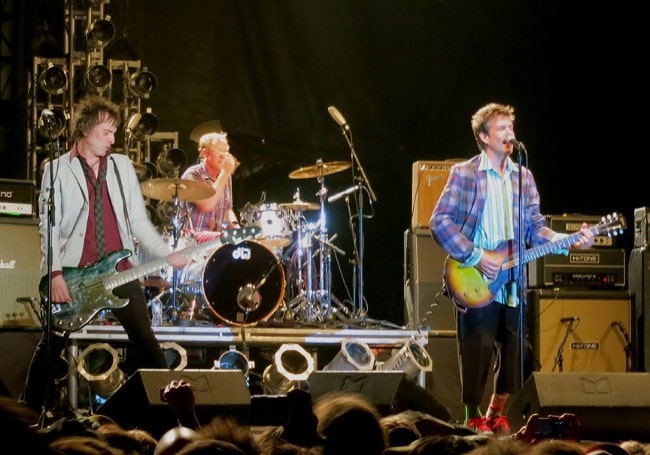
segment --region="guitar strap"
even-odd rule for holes
[[[119,171],[116,162],[110,157],[112,163],[116,174],[121,196],[122,197],[123,205],[124,215],[127,225],[128,234],[132,237],[135,247],[134,255],[135,253],[136,257],[139,253],[139,240],[133,234],[128,214],[127,208],[127,204]]]

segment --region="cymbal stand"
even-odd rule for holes
[[[318,235],[315,237],[318,242],[319,266],[319,289],[313,291],[310,300],[313,306],[315,304],[320,313],[326,318],[331,317],[331,252],[328,240],[327,225],[327,219],[325,209],[325,204],[327,197],[327,189],[324,182],[324,173],[320,172],[318,178],[320,189],[317,194],[320,198],[320,215],[318,223]],[[320,170],[323,165],[323,160],[317,159],[317,166]]]
[[[171,219],[171,231],[173,242],[172,247],[172,251],[175,251],[177,247],[182,229],[182,220],[179,219],[180,207],[178,192],[179,183],[176,180],[175,187],[175,191],[172,199],[173,205],[173,211]],[[177,325],[179,320],[180,311],[178,299],[179,270],[173,267],[172,276],[171,299],[171,308],[170,321],[172,325]]]

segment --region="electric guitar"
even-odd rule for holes
[[[168,259],[170,255],[120,272],[116,271],[116,265],[121,261],[131,256],[132,252],[126,248],[112,253],[91,266],[83,268],[64,267],[62,271],[72,299],[71,302],[52,304],[52,327],[58,330],[69,332],[79,330],[89,323],[103,309],[118,309],[124,307],[129,303],[129,299],[116,297],[112,292],[114,288],[169,266]],[[237,243],[245,239],[259,235],[260,227],[247,227],[239,229],[224,230],[218,238],[174,252],[189,259],[228,243]],[[45,276],[39,283],[39,291],[46,301],[48,293],[48,280]]]
[[[581,235],[579,231],[564,238],[550,242],[528,249],[522,255],[517,254],[515,243],[511,240],[504,242],[494,251],[502,255],[503,261],[499,272],[495,278],[491,280],[484,278],[483,274],[475,267],[464,266],[458,261],[449,256],[445,259],[443,267],[443,280],[448,290],[455,301],[461,308],[480,308],[490,303],[496,294],[506,282],[516,279],[518,266],[568,247],[578,241]],[[594,235],[602,235],[615,236],[623,232],[626,227],[626,222],[623,216],[615,213],[602,218],[601,222],[589,228]]]

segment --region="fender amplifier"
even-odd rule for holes
[[[434,207],[438,200],[447,181],[450,171],[452,165],[461,160],[455,159],[440,161],[417,161],[412,164],[412,209],[411,228],[414,229],[421,227],[428,228],[431,215]]]

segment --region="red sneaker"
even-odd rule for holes
[[[476,417],[468,420],[466,425],[473,431],[478,434],[493,434],[492,428],[490,424],[490,420],[486,417]]]
[[[506,416],[501,415],[499,416],[489,418],[489,425],[493,432],[499,434],[510,434],[511,432],[510,426]]]

